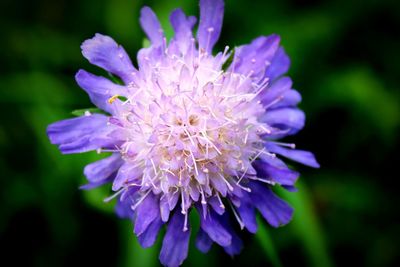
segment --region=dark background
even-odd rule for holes
[[[289,74],[303,97],[301,108],[307,113],[307,125],[301,133],[287,140],[297,142],[298,147],[314,151],[322,167],[316,170],[294,165],[302,172],[298,193],[280,193],[296,208],[294,220],[286,227],[272,229],[263,222],[256,237],[243,233],[245,244],[243,253],[232,260],[215,246],[206,257],[191,246],[190,254],[184,266],[219,266],[224,263],[234,266],[400,266],[399,253],[399,180],[400,70],[400,1],[354,1],[283,0],[277,1],[227,0],[223,31],[217,49],[250,42],[252,38],[273,33],[281,35],[283,44],[292,61]],[[149,4],[156,12],[171,37],[168,15],[173,8],[181,6],[189,14],[198,16],[198,3],[192,0],[154,1],[57,0],[15,1],[7,0],[0,3],[1,52],[0,57],[0,169],[1,173],[0,188],[0,260],[2,266],[103,266],[158,266],[159,241],[155,247],[145,250],[138,246],[129,222],[117,219],[113,212],[113,203],[106,204],[101,200],[110,194],[108,186],[92,191],[81,191],[77,188],[85,182],[82,172],[84,165],[97,159],[96,153],[63,156],[47,139],[45,129],[49,123],[69,117],[72,110],[91,106],[88,97],[75,83],[74,76],[79,68],[96,71],[80,54],[80,43],[98,32],[109,35],[123,45],[133,59],[142,45],[144,36],[138,24],[139,8]]]

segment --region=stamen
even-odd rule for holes
[[[107,152],[116,153],[121,151],[118,149],[105,149],[99,148],[98,151],[99,149],[100,153]]]
[[[242,186],[239,182],[239,184],[237,183],[236,185],[242,189],[250,193],[251,191],[251,189],[247,187]]]
[[[169,173],[173,175],[174,176],[176,176],[175,173],[174,174],[171,170],[167,169],[159,169],[161,170]]]
[[[118,196],[126,190],[128,188],[121,188],[121,189],[112,195],[104,199],[103,201],[107,203],[108,202],[112,200],[113,199]]]
[[[200,133],[202,134],[204,139],[209,143],[210,143],[212,147],[216,150],[218,154],[222,155],[221,151],[217,148],[213,142],[210,142],[212,141],[208,139],[206,133],[202,131]],[[202,138],[201,136],[198,137]]]
[[[188,219],[188,214],[186,213],[184,217],[185,217],[184,221],[184,225],[183,230],[185,233],[188,229],[187,225]]]
[[[115,95],[111,97],[106,101],[110,104],[111,104],[119,97],[118,93],[117,95]]]
[[[277,183],[275,182],[270,180],[266,180],[258,177],[251,177],[251,179],[259,181],[267,184],[274,185]]]
[[[271,132],[272,131],[266,128],[262,125],[260,125],[260,129],[261,127],[265,132],[266,134],[270,134]]]
[[[229,190],[231,191],[235,190],[234,189],[232,186],[227,180],[221,173],[218,173],[218,174],[226,184]]]
[[[232,210],[234,215],[240,226],[241,230],[245,229],[244,228],[244,224],[243,222],[237,213],[237,212],[230,201],[228,201],[229,204]]]
[[[220,204],[219,206],[223,209],[225,209],[225,207],[220,197],[219,193],[216,193],[217,198]]]
[[[249,136],[249,130],[247,126],[245,131],[246,131],[245,137],[243,141],[244,144],[247,144],[248,134]]]
[[[205,197],[204,191],[202,187],[203,186],[200,186],[198,187],[201,194],[201,204],[205,205],[206,204],[207,204]]]
[[[274,141],[268,141],[271,142],[280,146],[288,147],[294,149],[296,148],[296,145],[293,143],[286,143]]]
[[[221,66],[222,65],[227,54],[229,50],[229,46],[225,46],[223,53],[221,57],[221,59],[219,63],[218,62],[218,66]]]
[[[285,98],[284,97],[283,95],[282,95],[278,97],[270,103],[267,105],[263,107],[266,109],[267,109],[274,105],[278,103]]]
[[[207,30],[208,33],[206,46],[205,49],[206,53],[207,53],[210,43],[211,39],[211,35],[214,31],[214,28],[213,27],[209,27]]]
[[[262,154],[263,154],[269,157],[274,158],[276,157],[276,154],[272,153],[270,153],[264,150],[264,148],[260,150],[255,150],[252,152],[261,152],[258,156]],[[253,162],[252,160],[251,162]]]
[[[245,170],[241,176],[236,183],[238,185],[239,185],[241,181],[244,177],[246,174],[248,170],[249,166],[247,166]]]
[[[144,195],[133,205],[131,205],[131,209],[134,210],[138,207],[149,194],[152,190],[151,189],[149,190],[144,194],[146,195]]]
[[[195,170],[196,175],[200,175],[199,174],[196,161],[192,151],[190,149],[190,154],[192,158],[193,162],[193,163]]]
[[[184,196],[183,189],[181,189],[181,208],[182,208],[181,212],[182,214],[186,214],[186,210]]]
[[[250,164],[254,162],[265,150],[265,148],[263,148],[251,159]]]
[[[150,160],[152,164],[153,169],[156,176],[158,175],[158,171],[157,170],[154,162],[153,159],[150,159]]]

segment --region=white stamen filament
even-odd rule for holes
[[[152,190],[148,190],[135,204],[131,206],[131,209],[134,210],[140,205],[149,194],[151,191]]]
[[[239,223],[241,230],[245,229],[244,228],[244,224],[240,217],[237,213],[237,212],[230,201],[228,201],[229,204],[238,223]]]

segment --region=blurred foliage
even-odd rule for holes
[[[243,233],[245,248],[241,255],[231,259],[215,246],[205,257],[192,246],[185,266],[217,266],[228,263],[232,266],[400,266],[398,239],[400,233],[398,205],[400,199],[397,188],[400,117],[399,64],[400,5],[398,1],[293,0],[271,1],[226,0],[226,10],[222,35],[217,48],[222,49],[225,45],[236,46],[250,41],[257,36],[278,33],[292,61],[290,73],[296,87],[303,95],[302,106],[309,120],[301,134],[289,139],[301,147],[315,152],[322,166],[321,170],[313,170],[296,165],[302,173],[297,194],[277,191],[295,207],[294,221],[286,227],[273,229],[260,219],[257,237]],[[44,130],[49,123],[71,116],[71,111],[91,107],[88,97],[74,82],[74,75],[79,68],[103,74],[100,70],[90,65],[80,54],[80,43],[98,32],[110,35],[123,45],[133,58],[143,43],[144,37],[138,22],[139,8],[145,4],[154,8],[164,26],[167,36],[173,36],[168,21],[169,12],[176,7],[182,7],[189,14],[198,15],[197,1],[137,0],[70,0],[51,0],[17,1],[6,0],[0,2],[0,25],[2,31],[0,75],[0,166],[1,170],[0,191],[1,211],[0,226],[1,256],[2,262],[28,266],[76,266],[88,264],[92,266],[159,266],[158,257],[161,237],[153,248],[142,250],[133,234],[130,222],[118,220],[112,211],[114,202],[106,203],[101,201],[112,193],[107,186],[91,191],[82,191],[77,188],[85,182],[82,172],[84,165],[101,157],[95,153],[63,156],[48,140]],[[192,214],[193,234],[197,231],[196,214]]]

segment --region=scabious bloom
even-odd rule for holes
[[[297,133],[304,125],[305,115],[296,106],[301,100],[300,94],[292,88],[291,78],[283,77],[289,66],[289,58],[279,44],[280,38],[276,35],[259,37],[250,43],[231,50],[227,48],[214,56],[211,51],[221,32],[224,5],[223,0],[200,0],[200,18],[196,38],[191,34],[197,18],[185,15],[180,8],[172,12],[170,19],[175,35],[168,43],[157,18],[150,8],[144,7],[141,11],[140,22],[151,43],[150,47],[141,49],[137,56],[138,68],[134,67],[126,51],[110,37],[98,34],[82,43],[82,53],[89,61],[121,79],[123,84],[117,84],[106,78],[80,70],[76,75],[76,81],[88,94],[92,102],[107,114],[87,112],[82,116],[57,122],[49,126],[47,132],[52,143],[58,145],[62,153],[78,153],[90,151],[111,152],[110,156],[86,166],[84,172],[89,182],[84,188],[90,188],[111,182],[114,196],[118,199],[116,209],[118,215],[132,219],[134,226],[134,232],[143,247],[152,247],[161,228],[166,224],[166,230],[160,254],[160,262],[167,266],[179,266],[187,256],[191,228],[188,216],[190,212],[198,212],[200,220],[200,228],[195,239],[198,249],[206,253],[214,242],[223,247],[226,252],[232,255],[239,253],[242,247],[242,242],[234,228],[246,229],[253,234],[257,231],[256,209],[272,227],[277,227],[290,221],[293,211],[291,207],[273,193],[272,186],[279,185],[290,191],[295,190],[294,184],[299,175],[296,171],[290,169],[279,157],[285,157],[312,167],[319,167],[311,152],[294,149],[294,145],[276,141],[280,138]]]

